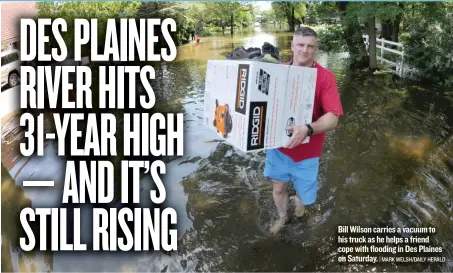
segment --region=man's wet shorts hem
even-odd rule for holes
[[[289,157],[281,152],[277,149],[271,149],[267,151],[264,171],[264,175],[266,178],[286,183],[292,181],[296,192],[304,205],[311,205],[316,201],[318,184],[317,180],[319,167],[319,158],[317,157],[304,160],[299,162],[295,162]]]

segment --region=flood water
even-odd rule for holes
[[[272,183],[263,177],[264,152],[245,154],[224,143],[211,129],[203,126],[203,98],[206,64],[208,59],[225,59],[225,54],[240,46],[261,46],[266,40],[280,48],[285,61],[290,59],[290,33],[258,31],[254,33],[202,38],[201,43],[179,46],[177,60],[159,67],[154,89],[158,94],[160,105],[185,113],[185,155],[167,164],[168,173],[165,177],[168,204],[177,210],[179,219],[179,247],[177,253],[56,253],[49,255],[38,253],[27,256],[6,243],[4,230],[12,228],[13,223],[2,217],[2,262],[7,261],[15,271],[30,271],[34,268],[38,271],[125,271],[281,271],[449,271],[453,271],[453,173],[445,163],[446,158],[453,157],[453,101],[449,94],[437,88],[406,82],[387,73],[378,72],[374,75],[351,73],[344,63],[348,55],[319,52],[318,62],[335,73],[345,114],[338,129],[328,133],[320,165],[318,198],[316,204],[308,208],[307,214],[300,219],[292,219],[279,235],[273,236],[268,233],[269,224],[277,216],[272,197]],[[436,233],[429,235],[429,245],[442,247],[443,252],[430,255],[446,257],[451,262],[437,263],[409,263],[351,264],[338,262],[337,227],[345,225],[371,227],[436,227]],[[17,187],[10,186],[9,190],[19,197],[10,199],[11,207],[29,202],[40,203],[44,197],[25,189],[24,193]],[[8,194],[2,185],[2,200]],[[391,234],[403,238],[412,234]]]

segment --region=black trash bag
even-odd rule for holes
[[[280,53],[279,49],[266,41],[261,48],[255,47],[251,47],[246,50],[243,46],[235,48],[233,52],[227,54],[226,57],[229,60],[250,60],[266,62],[275,63],[282,63],[279,53]]]
[[[249,53],[245,48],[241,46],[241,47],[236,48],[233,52],[227,54],[226,57],[227,59],[232,60],[248,59],[248,55]]]
[[[262,57],[267,54],[269,54],[274,58],[279,61],[281,61],[280,55],[280,51],[278,48],[267,42],[265,42],[262,47]]]

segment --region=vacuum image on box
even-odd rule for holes
[[[227,138],[229,133],[231,133],[233,126],[232,119],[229,110],[229,105],[227,104],[220,105],[218,101],[218,99],[215,100],[216,105],[214,118],[213,123],[214,127],[217,129],[217,133],[221,132],[221,135],[225,138]]]
[[[292,116],[291,118],[289,118],[286,125],[287,127],[294,126],[296,125],[295,120]],[[292,131],[286,129],[286,133],[288,137],[291,137],[292,135]]]

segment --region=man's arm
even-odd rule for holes
[[[316,121],[311,124],[310,124],[313,129],[313,134],[316,134],[329,131],[334,129],[338,126],[339,116],[333,113],[329,112],[328,112],[323,115]],[[307,131],[308,133],[308,129],[307,127]]]
[[[322,92],[320,97],[320,101],[322,109],[324,113],[321,117],[311,124],[311,126],[313,129],[313,134],[317,134],[329,131],[338,126],[339,116],[343,114],[341,103],[339,96],[337,84],[334,75],[330,72],[323,83]],[[288,128],[288,130],[292,130],[293,134],[288,143],[283,147],[288,148],[294,148],[303,143],[308,133],[308,127],[304,125]]]
[[[313,134],[316,134],[329,131],[336,128],[338,124],[339,116],[336,115],[330,112],[328,112],[323,115],[316,121],[310,124],[313,129]],[[291,131],[293,135],[288,142],[283,148],[294,148],[301,144],[304,141],[308,134],[308,127],[305,125],[301,125],[297,126],[294,126],[286,128]]]

